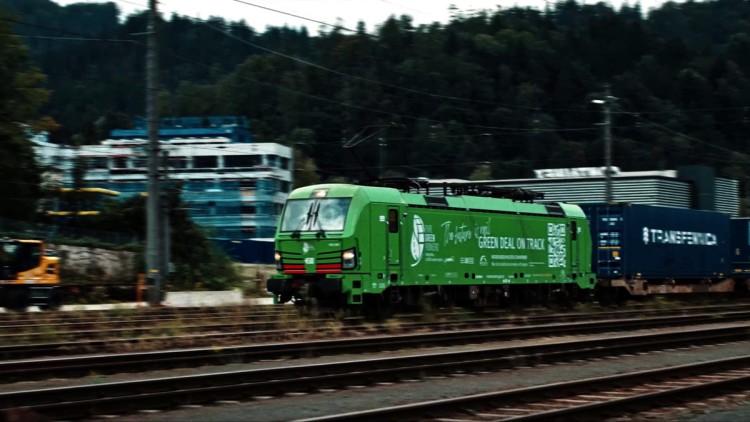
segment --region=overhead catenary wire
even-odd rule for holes
[[[526,107],[515,104],[487,101],[469,98],[447,96],[416,90],[411,90],[415,93],[420,93],[430,96],[435,96],[448,99],[490,104],[512,108],[537,111],[541,112],[556,111],[591,113],[599,113],[597,111],[580,108],[566,109],[539,107]],[[369,81],[373,83],[380,83],[379,81],[363,78],[356,75],[351,75],[307,61],[293,57],[259,45],[242,40],[229,34],[214,26],[210,25],[208,21],[196,17],[185,15],[181,15],[203,23],[220,32],[235,39],[272,54],[277,54],[295,60],[301,60],[300,63],[306,63],[312,66],[337,74],[354,78],[360,78],[364,81]],[[282,14],[317,23],[334,28],[342,29],[351,32],[357,32],[356,30],[306,17],[302,15],[291,13],[242,0],[229,0],[251,7],[261,8],[276,13]],[[747,110],[750,106],[708,108],[686,109],[676,109],[673,111],[686,112],[726,111],[733,110]],[[118,2],[141,6],[145,8],[148,6],[141,4],[126,0],[114,0]],[[384,85],[397,89],[410,90],[410,88],[391,84]],[[652,114],[665,113],[668,111],[655,111],[641,111],[641,113]],[[172,13],[179,14],[178,9],[173,9]],[[46,29],[62,31],[62,30],[47,27]],[[160,4],[168,4],[169,2],[160,1]],[[613,109],[613,114],[618,114]]]
[[[505,134],[528,132],[542,133],[546,131],[552,132],[573,131],[588,131],[592,129],[588,128],[542,128],[538,129],[534,128],[513,128],[505,127],[483,126],[475,126],[479,128],[502,130],[509,131]],[[441,122],[437,120],[426,120],[429,122],[440,124],[456,124],[452,122]],[[409,116],[404,116],[391,113],[391,115],[421,120],[425,120],[425,119]],[[349,106],[349,104],[333,101],[338,104],[345,106]],[[176,93],[179,95],[184,95],[189,96],[189,94],[181,93]],[[304,93],[299,93],[298,91],[290,90],[292,92],[296,92],[304,95]],[[743,109],[747,107],[738,107],[735,109]],[[311,98],[320,99],[316,95]],[[461,126],[467,126],[459,123],[457,124]],[[701,143],[706,141],[697,140]],[[278,88],[279,87],[272,84],[269,85],[274,86]],[[686,136],[688,135],[681,134],[681,136]],[[541,108],[540,111],[544,111]],[[383,112],[381,109],[379,112]],[[707,144],[711,145],[713,144],[707,143]],[[136,41],[130,40],[132,42]],[[331,101],[331,100],[325,99]]]
[[[510,127],[506,127],[475,125],[467,124],[453,121],[449,122],[432,119],[427,119],[416,116],[410,116],[392,112],[365,107],[330,99],[316,95],[311,94],[298,91],[282,86],[248,77],[243,75],[241,78],[247,81],[281,90],[308,98],[359,110],[372,112],[378,114],[407,119],[412,120],[420,120],[435,124],[439,124],[460,127],[473,127],[487,130],[492,129],[502,130],[535,131],[539,131],[544,129],[539,129],[519,127],[514,128]],[[170,51],[165,51],[166,54],[178,59],[211,69],[212,65],[206,64],[193,59],[188,58]],[[213,25],[207,22],[201,21],[211,28],[220,32],[225,35],[248,44],[255,47],[273,52],[274,51],[246,41],[218,29]],[[310,65],[315,66],[321,69],[337,73],[342,76],[353,76],[310,63]],[[81,40],[90,41],[108,41],[103,39],[81,37]],[[134,40],[126,40],[132,43],[145,47],[144,44]],[[385,84],[394,88],[400,88],[395,85]],[[60,30],[61,32],[74,34],[69,31]],[[14,20],[15,23],[26,24],[23,22]],[[49,30],[55,30],[54,28],[43,27]],[[69,40],[69,37],[60,37]],[[373,80],[372,83],[379,83]],[[55,37],[50,37],[50,39],[55,39]],[[413,90],[415,93],[420,91]],[[162,89],[163,91],[170,92]]]
[[[431,100],[440,99],[498,106],[533,111],[566,111],[571,112],[594,113],[585,109],[553,109],[541,107],[529,107],[513,104],[485,100],[444,95],[415,89],[346,73],[277,51],[240,38],[226,32],[223,28],[219,28],[209,21],[191,16],[187,16],[192,19],[202,23],[208,27],[238,41],[255,48],[290,60],[344,77],[363,82],[383,86],[413,94],[425,96]],[[355,33],[359,32],[342,26],[324,22],[298,15],[267,7],[241,0],[232,0],[245,5],[265,9],[273,12],[296,17],[331,27],[335,29],[342,29]],[[379,40],[379,37],[367,34],[369,36]]]
[[[525,107],[512,104],[494,102],[450,96],[444,96],[437,94],[416,90],[410,88],[386,83],[341,72],[304,60],[293,57],[239,38],[227,32],[204,20],[192,17],[190,18],[201,22],[212,29],[218,31],[224,35],[271,54],[276,54],[291,60],[339,75],[343,77],[347,77],[371,83],[379,84],[413,93],[417,93],[438,98],[490,104],[501,106],[544,112],[551,111],[562,111],[575,112],[596,113],[596,111],[581,109],[553,109],[541,107]],[[69,31],[49,27],[26,23],[18,20],[6,19],[13,22],[25,25],[34,26],[49,30],[59,31],[65,33],[76,34]],[[134,40],[125,40],[90,38],[85,38],[89,41],[130,42],[137,44],[144,45]],[[734,108],[723,108],[713,109],[718,111],[723,110],[745,110],[749,106],[739,106]],[[504,128],[509,129],[532,131],[538,131],[541,129],[527,128]],[[697,109],[693,110],[687,109],[675,111],[711,111],[712,109]],[[243,1],[237,1],[241,3],[256,7],[262,7],[255,4]],[[166,53],[184,60],[187,58],[181,57],[171,52]],[[269,8],[269,10],[280,13],[285,13],[285,12]],[[195,64],[199,64],[196,60],[188,59]],[[324,24],[337,27],[337,25],[324,23]],[[348,106],[348,104],[339,102],[343,106]],[[200,63],[202,66],[210,67],[206,64]],[[302,95],[306,94],[291,90]],[[644,110],[642,113],[651,113]],[[613,114],[618,113],[613,111]]]

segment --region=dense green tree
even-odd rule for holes
[[[179,199],[179,188],[168,191],[172,208],[170,215],[171,237],[171,260],[175,267],[175,273],[167,281],[167,287],[182,290],[200,289],[215,290],[226,289],[236,286],[240,280],[237,273],[228,257],[211,242],[206,233],[191,220]],[[125,233],[135,239],[144,239],[146,227],[145,197],[137,196],[123,201],[106,201],[100,216],[82,217],[70,224],[95,230]],[[142,263],[141,268],[146,266]]]
[[[602,97],[605,83],[615,98],[612,120],[614,164],[626,170],[676,167],[697,162],[714,165],[722,175],[738,175],[750,148],[745,141],[750,115],[750,2],[739,0],[669,3],[645,13],[638,4],[617,9],[606,4],[569,0],[552,3],[544,10],[516,7],[467,12],[454,9],[450,22],[416,26],[409,16],[390,17],[368,33],[363,22],[353,31],[337,26],[312,36],[303,28],[256,28],[219,18],[200,20],[180,15],[164,16],[159,25],[162,113],[172,115],[230,114],[247,116],[256,141],[286,141],[301,127],[305,135],[299,149],[297,182],[338,178],[357,179],[364,177],[360,164],[337,146],[366,128],[394,124],[383,136],[387,147],[382,151],[378,139],[357,147],[356,153],[373,174],[384,156],[383,174],[438,177],[467,177],[490,161],[492,177],[522,177],[535,168],[603,165],[602,109],[590,101]],[[147,27],[144,13],[121,20],[113,3],[61,7],[47,0],[0,0],[17,13],[15,30],[23,31],[35,62],[49,75],[48,87],[54,92],[45,110],[63,125],[52,138],[60,142],[96,142],[108,131],[143,113],[145,51],[141,34]],[[78,36],[88,41],[58,40]]]
[[[23,220],[33,218],[39,191],[40,176],[35,161],[33,148],[27,137],[27,131],[35,128],[39,117],[38,113],[39,107],[48,99],[48,91],[42,87],[44,76],[33,66],[28,57],[27,49],[11,29],[7,16],[0,8],[0,86],[0,201],[3,205],[0,209],[0,217]]]

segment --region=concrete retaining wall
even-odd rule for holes
[[[246,303],[242,292],[237,289],[232,291],[215,291],[193,292],[168,292],[163,303],[165,306],[180,307],[213,306],[226,305],[238,305]]]
[[[110,250],[97,248],[65,245],[50,245],[50,248],[56,251],[61,259],[61,269],[64,271],[69,271],[82,274],[99,277],[102,282],[111,281],[134,281],[136,278],[136,272],[134,266],[135,256],[134,252]]]

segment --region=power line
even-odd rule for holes
[[[264,83],[265,85],[284,90],[300,95],[304,95],[317,100],[322,100],[335,103],[342,106],[388,114],[394,116],[413,119],[422,120],[429,122],[451,125],[470,126],[464,124],[449,122],[441,122],[436,120],[426,119],[386,112],[387,111],[369,109],[337,101],[327,99],[323,97],[315,96],[272,84]],[[472,127],[489,129],[504,130],[511,131],[507,133],[535,132],[535,133],[548,131],[551,132],[574,131],[588,131],[592,128],[545,129],[525,128],[513,128],[476,125]],[[302,63],[333,72],[341,76],[357,78],[368,82],[379,83],[379,81],[370,80],[366,78],[362,78],[317,65],[303,60]],[[273,53],[277,53],[273,50],[262,47],[226,33],[225,31],[220,31],[224,34],[267,52]],[[730,150],[716,146],[710,143],[673,131],[673,134],[678,134],[685,137],[717,147],[726,151]],[[94,41],[111,41],[140,43],[132,40],[112,40],[91,38],[85,40]],[[193,97],[197,97],[178,92],[175,92],[176,95],[181,95]],[[53,30],[57,29],[35,25],[30,25]],[[296,59],[294,57],[278,53],[287,58]],[[217,28],[207,23],[206,24],[216,31]],[[186,58],[173,54],[172,55],[184,60]],[[395,88],[403,88],[399,86],[386,84]],[[261,82],[251,78],[250,80],[254,82]],[[532,108],[535,110],[543,111],[543,109]],[[194,63],[198,63],[196,60],[189,60]],[[656,126],[660,126],[653,122],[649,122]],[[745,107],[739,107],[736,109],[742,109]],[[445,97],[448,98],[459,98],[457,97]],[[57,37],[63,39],[68,37]],[[662,126],[663,130],[668,128]],[[24,24],[21,22],[15,21],[15,22]],[[463,100],[474,101],[468,99]],[[203,66],[208,66],[202,63]],[[247,2],[240,2],[248,4]],[[70,32],[59,30],[63,32]],[[431,95],[431,93],[425,93]]]
[[[140,44],[133,40],[108,39],[100,38],[93,38],[71,37],[55,37],[51,36],[31,35],[0,34],[0,36],[10,36],[19,38],[40,39],[55,40],[78,41],[86,41],[109,42],[131,43]]]
[[[745,156],[749,156],[744,153],[728,149],[710,142],[699,139],[683,133],[647,119],[646,119],[638,113],[628,113],[645,122],[668,133],[682,137],[711,147],[725,152],[732,153],[740,154]]]
[[[550,111],[562,111],[591,113],[592,111],[576,109],[550,109],[538,107],[525,107],[509,104],[450,96],[445,96],[404,87],[345,73],[279,52],[239,38],[201,19],[191,18],[202,23],[212,29],[226,36],[266,52],[280,56],[299,63],[333,73],[337,75],[369,83],[377,84],[399,90],[441,99],[456,100],[497,105],[520,109],[533,110],[541,112]],[[73,32],[41,25],[31,24],[16,20],[4,19],[8,21],[34,27],[66,33],[80,35]],[[99,38],[80,38],[80,40],[114,42],[125,42],[143,45],[137,41]],[[736,110],[747,109],[747,105],[734,108],[721,108],[713,109],[717,111],[726,110]],[[255,7],[266,7],[244,1],[234,0],[240,3]],[[170,52],[168,54],[181,59],[197,63],[195,60],[190,60]],[[70,37],[46,37],[50,39],[65,39],[74,40],[78,38]],[[284,14],[287,13],[276,9],[265,8],[275,12]],[[512,128],[516,130],[540,130],[531,128]],[[712,109],[696,109],[691,111],[711,111]],[[341,106],[347,104],[338,102]],[[327,24],[336,27],[338,26]]]
[[[289,16],[297,18],[333,28],[355,33],[358,31],[338,25],[328,23],[314,19],[299,15],[260,5],[242,0],[232,0],[236,2],[258,8]]]
[[[270,49],[240,38],[226,32],[226,31],[211,24],[207,21],[196,19],[210,28],[228,37],[268,53],[282,57],[300,64],[322,70],[339,76],[358,81],[377,85],[427,97],[431,100],[437,99],[466,102],[480,104],[499,106],[524,110],[541,111],[546,110],[539,107],[528,107],[505,103],[445,95],[438,94],[402,86],[346,73],[315,63],[274,50]],[[589,110],[564,110],[570,111],[590,113]]]
[[[211,28],[229,37],[263,51],[280,56],[299,63],[333,73],[345,77],[369,83],[377,84],[399,90],[403,90],[410,93],[425,95],[434,98],[470,102],[481,104],[495,105],[524,110],[529,110],[542,112],[553,111],[560,111],[590,113],[595,113],[595,111],[580,109],[561,109],[538,107],[527,107],[519,105],[452,96],[446,96],[387,83],[342,72],[305,60],[276,51],[242,39],[227,33],[223,30],[212,25],[208,21],[194,17],[189,18],[198,21]],[[351,32],[358,32],[340,25],[332,24],[310,18],[297,14],[291,13],[242,0],[231,0],[238,3],[305,20]],[[748,105],[735,107],[688,109],[681,109],[675,111],[692,112],[739,110],[747,109]],[[14,20],[4,19],[13,22],[60,32],[72,33],[72,32],[40,25],[30,24]],[[119,2],[148,7],[147,6],[125,0],[115,0]],[[104,41],[131,42],[137,43],[137,41],[100,39]],[[648,114],[665,113],[670,111],[643,111]],[[613,114],[619,113],[612,110]],[[91,37],[92,41],[97,39]]]

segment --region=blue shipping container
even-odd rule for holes
[[[730,219],[728,215],[716,212],[643,205],[621,204],[582,204],[582,208],[589,219],[592,239],[592,268],[600,279],[644,279],[653,280],[676,279],[711,279],[729,275],[732,270],[730,251]]]
[[[733,265],[733,269],[735,273],[750,273],[750,218],[735,218],[731,220],[731,226],[732,240],[731,249]]]

